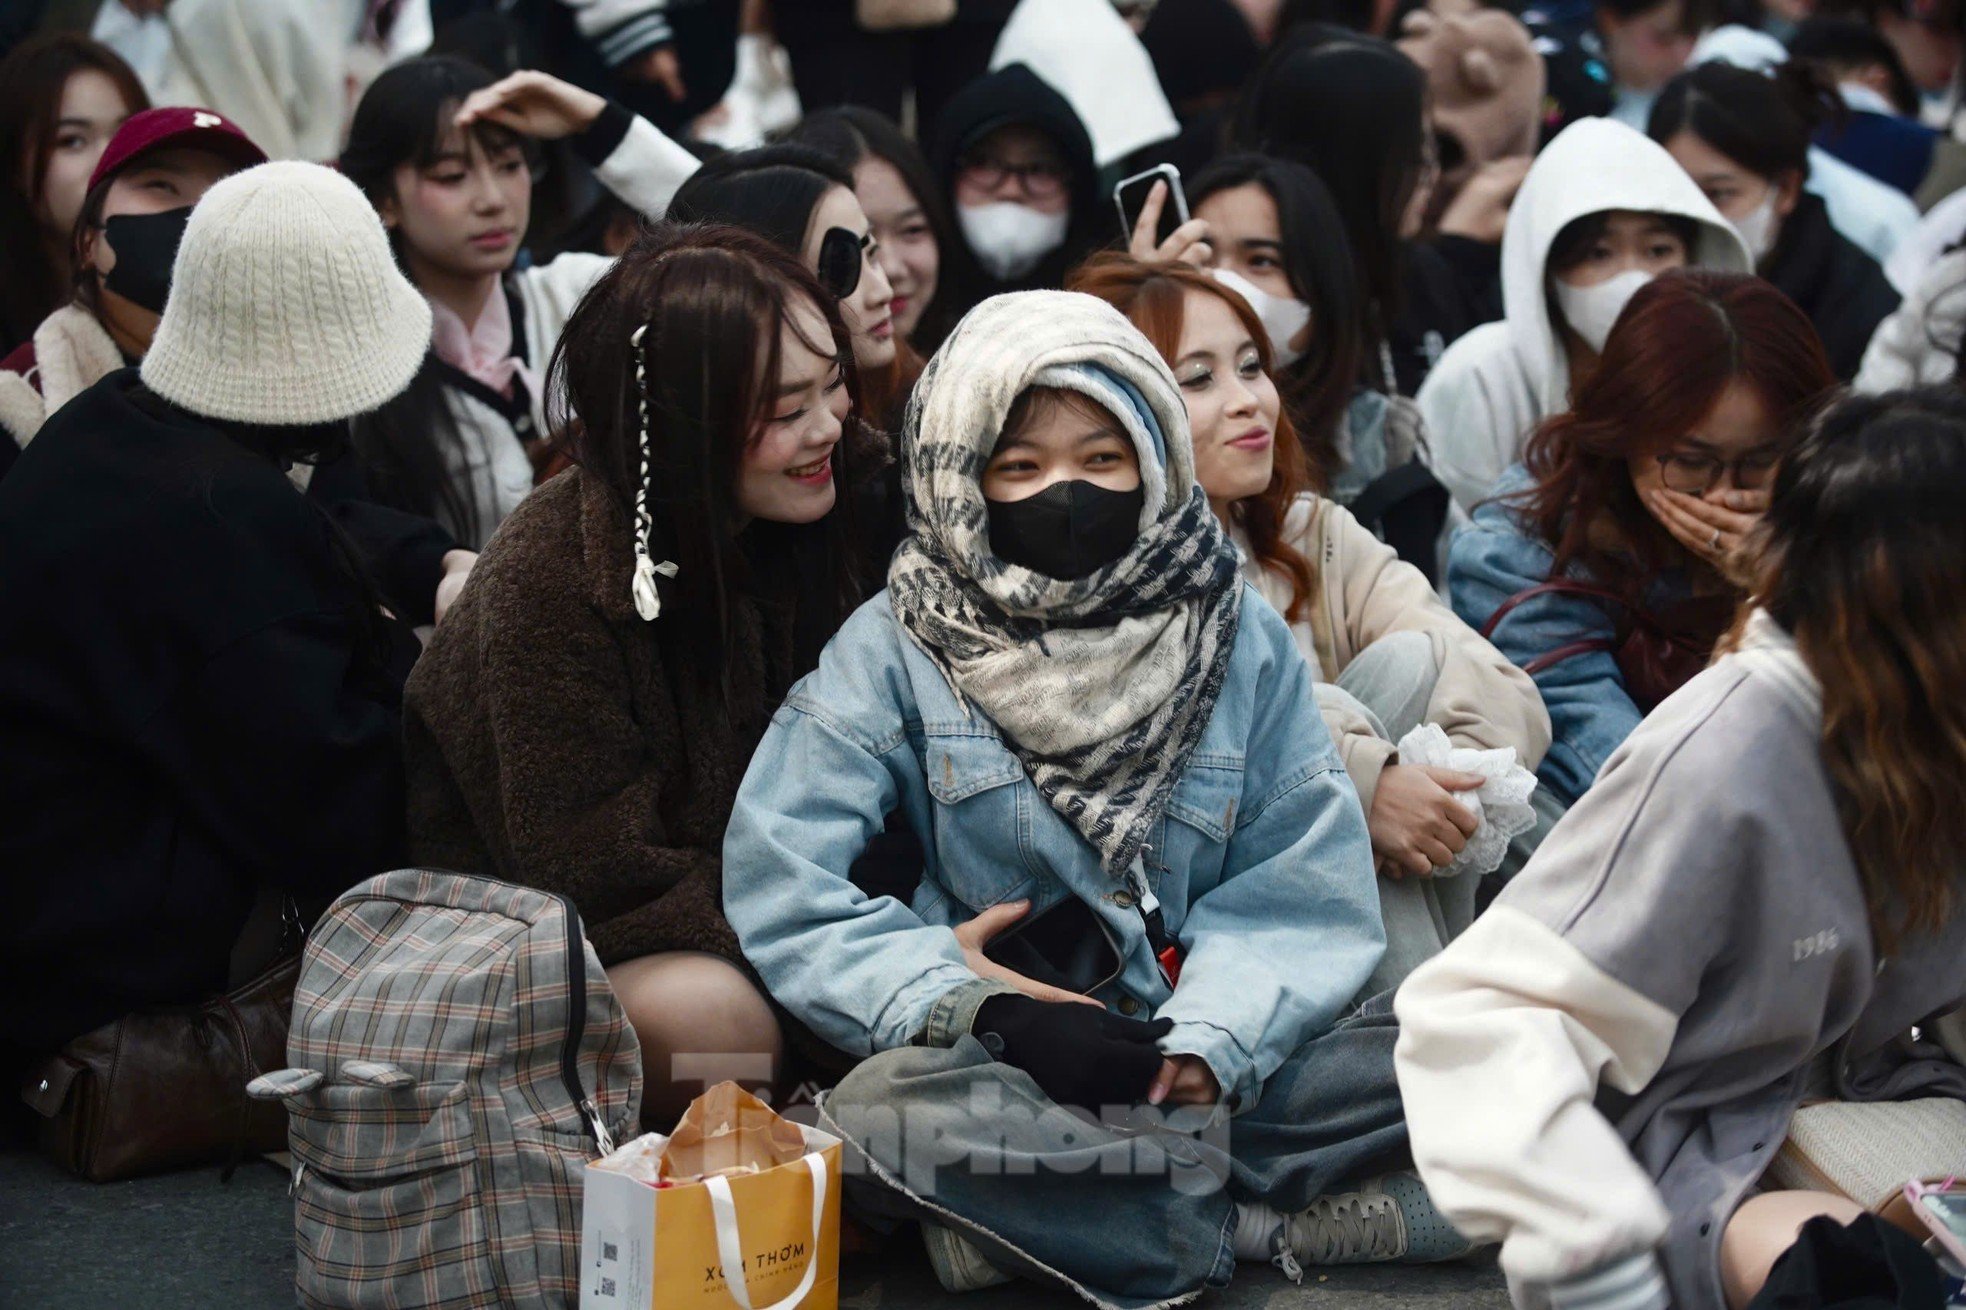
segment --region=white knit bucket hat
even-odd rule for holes
[[[315,164],[287,161],[256,166],[218,182],[196,205],[182,240],[164,313],[140,370],[144,382],[162,397],[196,414],[218,419],[276,425],[312,424],[350,418],[373,410],[404,390],[422,363],[431,335],[430,306],[396,267],[382,223],[360,191],[340,174]]]

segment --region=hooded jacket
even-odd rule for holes
[[[1023,279],[1002,282],[985,273],[965,244],[955,265],[956,303],[962,313],[989,296],[1009,291],[1062,286],[1064,274],[1102,242],[1117,220],[1101,199],[1098,175],[1090,137],[1068,101],[1026,65],[1012,64],[994,70],[968,84],[951,99],[937,124],[929,162],[952,214],[956,213],[955,190],[959,163],[965,151],[998,128],[1022,124],[1043,132],[1060,151],[1069,172],[1070,223],[1064,242]]]
[[[119,370],[56,414],[0,487],[0,787],[9,816],[0,829],[9,911],[0,930],[0,1044],[39,1054],[142,1006],[195,1003],[226,987],[229,953],[261,888],[322,900],[402,860],[401,681],[416,644],[405,629],[392,650],[368,630],[375,600],[348,567],[329,524],[272,459],[141,388],[135,370]]]
[[[1519,455],[1526,437],[1544,419],[1569,407],[1571,386],[1567,353],[1552,315],[1548,258],[1559,233],[1574,220],[1610,210],[1662,213],[1692,219],[1701,230],[1690,262],[1723,271],[1752,272],[1752,259],[1738,235],[1667,152],[1639,132],[1607,119],[1586,119],[1566,128],[1538,157],[1511,206],[1502,243],[1503,320],[1478,327],[1449,347],[1417,396],[1428,429],[1433,469],[1464,510],[1471,510]]]
[[[1524,869],[1472,928],[1408,979],[1396,999],[1401,1028],[1396,1059],[1416,1163],[1437,1206],[1470,1239],[1497,1240],[1517,1307],[1547,1306],[1551,1286],[1590,1278],[1627,1288],[1661,1265],[1677,1310],[1724,1310],[1717,1258],[1726,1224],[1770,1163],[1808,1086],[1844,1102],[1966,1096],[1966,1069],[1908,1032],[1966,997],[1966,912],[1935,932],[1909,934],[1893,956],[1880,956],[1821,750],[1821,687],[1786,632],[1758,613],[1741,644],[1658,708],[1631,736]]]
[[[1834,230],[1822,199],[1805,191],[1783,225],[1779,240],[1763,276],[1804,310],[1818,331],[1835,374],[1846,382],[1855,376],[1878,325],[1897,307],[1901,299],[1877,262]]]

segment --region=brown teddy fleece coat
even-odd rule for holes
[[[721,849],[734,797],[757,742],[798,671],[794,637],[798,584],[787,569],[738,600],[729,660],[730,714],[717,696],[697,690],[688,670],[693,657],[676,625],[640,620],[631,601],[632,543],[629,518],[601,482],[576,466],[540,487],[507,519],[476,564],[468,587],[437,631],[408,684],[405,713],[411,850],[418,862],[487,874],[572,897],[603,965],[668,950],[704,950],[741,963],[741,952],[721,909]]]

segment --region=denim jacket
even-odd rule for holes
[[[1590,651],[1566,658],[1533,675],[1551,719],[1552,739],[1537,776],[1567,807],[1591,786],[1604,763],[1645,716],[1627,690],[1616,659],[1610,652]],[[1455,613],[1478,632],[1510,597],[1550,580],[1555,551],[1525,528],[1511,507],[1496,499],[1528,488],[1531,479],[1520,464],[1509,469],[1452,540],[1448,566],[1449,598]],[[1617,636],[1616,615],[1603,604],[1583,596],[1544,594],[1525,602],[1505,616],[1488,639],[1518,667],[1573,641]],[[1663,609],[1690,598],[1691,586],[1682,571],[1664,573],[1646,596],[1646,606]],[[1572,569],[1571,576],[1588,581],[1586,574]]]
[[[975,981],[951,928],[991,905],[1028,897],[1033,917],[1072,895],[1087,903],[1119,946],[1121,973],[1092,995],[1125,1014],[1174,1020],[1162,1050],[1200,1055],[1215,1073],[1230,1111],[1255,1105],[1265,1080],[1299,1046],[1334,1023],[1384,953],[1384,936],[1364,814],[1316,708],[1309,672],[1280,616],[1247,596],[1217,705],[1144,855],[1144,875],[1184,956],[1178,987],[1168,987],[1149,944],[1136,889],[1104,873],[1092,847],[1047,804],[991,721],[959,701],[938,671],[897,625],[884,592],[861,606],[826,648],[818,668],[794,688],[756,752],[736,800],[724,847],[724,902],[729,919],[768,990],[816,1033],[842,1050],[862,1056],[919,1041],[939,1000]],[[910,903],[866,895],[848,879],[849,866],[897,808],[922,840],[925,874]]]

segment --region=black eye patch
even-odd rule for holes
[[[854,292],[861,278],[863,262],[861,237],[849,229],[837,227],[828,230],[822,238],[818,254],[816,272],[819,282],[836,298],[844,300]]]

